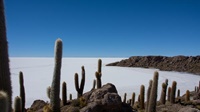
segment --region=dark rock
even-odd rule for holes
[[[47,106],[47,103],[42,100],[35,100],[31,106],[28,110],[36,111],[40,112],[43,108],[46,104]]]
[[[130,67],[137,67],[150,68],[154,68],[166,71],[171,71],[186,72],[200,75],[200,56],[176,56],[172,57],[160,56],[133,56],[128,59],[122,60],[121,61],[108,64],[106,65],[109,66],[113,66]]]
[[[181,108],[178,112],[200,112],[200,110],[194,108],[188,107],[183,107],[185,108]]]
[[[117,91],[114,85],[109,83],[100,88],[89,92],[88,92],[83,95],[83,98],[85,98],[87,102],[87,106],[86,106],[81,109],[80,108],[80,112],[132,112],[132,108],[127,104],[123,104],[121,100],[121,98],[117,93]]]

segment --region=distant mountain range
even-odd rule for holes
[[[105,66],[113,66],[130,67],[137,67],[150,68],[154,68],[159,69],[165,71],[171,71],[186,72],[195,74],[200,75],[200,56],[181,56],[182,55],[178,56],[171,57],[163,56],[133,56],[127,59],[121,60],[121,61],[108,64]]]

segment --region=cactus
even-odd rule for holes
[[[14,112],[22,112],[22,100],[18,95],[16,98],[15,96],[14,107]]]
[[[67,103],[67,86],[66,82],[63,82],[62,85],[62,104],[64,107]]]
[[[55,48],[55,64],[54,68],[53,79],[51,87],[50,102],[52,109],[53,112],[60,112],[60,97],[59,99],[60,91],[60,76],[61,72],[62,58],[62,41],[61,39],[57,39],[56,41]]]
[[[156,112],[157,97],[158,82],[159,74],[157,71],[155,73],[154,71],[154,76],[152,86],[150,97],[148,107],[148,112]]]
[[[69,97],[70,100],[72,100],[72,94],[70,94]]]
[[[8,109],[9,103],[8,105],[9,101],[8,103],[8,98],[7,94],[3,91],[0,91],[0,112],[9,112]]]
[[[127,94],[125,92],[124,95],[123,103],[126,103],[126,98]]]
[[[175,98],[176,94],[175,96],[176,92],[176,85],[177,85],[176,81],[173,81],[172,86],[172,87],[170,95],[170,103],[173,103],[171,104],[175,103]]]
[[[180,89],[178,89],[177,94],[177,98],[181,97],[180,96]]]
[[[133,108],[135,101],[135,92],[133,92],[132,95],[132,100],[131,98],[132,102],[131,100],[131,105]]]
[[[168,87],[168,92],[167,101],[170,101],[170,98],[171,94],[170,96],[171,92],[171,87]]]
[[[190,91],[188,90],[186,92],[185,99],[186,103],[188,101],[190,101]]]
[[[102,62],[100,58],[98,61],[98,70],[95,74],[97,81],[97,88],[101,88],[102,84],[101,80],[102,72],[101,73]]]
[[[96,80],[94,78],[93,82],[93,86],[91,90],[91,91],[95,89],[96,85]]]
[[[19,76],[20,90],[20,97],[22,101],[22,111],[24,112],[25,108],[25,94],[24,81],[23,74],[20,70]]]
[[[162,86],[161,94],[160,101],[161,104],[165,104],[166,100],[166,88],[167,90],[166,86],[167,87],[166,83],[163,83]]]
[[[195,92],[197,92],[197,86],[195,86]]]
[[[199,85],[197,93],[198,92],[200,91],[200,82],[199,80]]]
[[[79,74],[75,73],[75,78],[74,76],[75,82],[75,86],[77,93],[77,98],[80,98],[82,96],[84,88],[85,80],[85,70],[83,65],[82,67],[82,77],[80,87],[79,86],[79,82],[78,75]]]
[[[102,73],[101,70],[102,64],[102,60],[100,58],[98,61],[98,71],[96,72],[101,73]]]
[[[138,95],[138,103],[140,103],[140,95]]]
[[[6,34],[6,25],[5,21],[6,23],[4,12],[4,0],[0,0],[0,90],[1,90],[7,93],[8,97],[8,101],[9,101],[8,111],[11,112],[12,110],[12,94],[11,79],[10,74],[9,61],[8,48],[8,44]]]
[[[101,78],[102,74],[98,72],[97,71],[95,75],[96,75],[97,86],[97,90],[99,87],[100,89],[102,84],[101,83]]]
[[[50,100],[51,89],[50,85],[49,88],[48,86],[46,90],[47,96]]]
[[[146,107],[145,112],[148,112],[148,107],[150,96],[152,86],[153,80],[150,80],[149,82],[149,86],[147,92],[147,97],[146,106],[145,109]]]
[[[140,92],[140,109],[144,109],[144,105],[145,95],[144,97],[145,93],[145,86],[143,85],[141,85]]]

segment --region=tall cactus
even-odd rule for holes
[[[9,103],[8,105],[9,101],[8,103],[8,98],[7,94],[3,91],[0,91],[0,112],[9,112],[8,109]]]
[[[22,111],[24,112],[25,108],[25,94],[24,81],[23,74],[20,70],[19,76],[20,90],[20,95],[22,102]]]
[[[145,86],[143,85],[141,85],[140,92],[140,109],[144,109],[144,105],[145,95]]]
[[[18,95],[16,98],[15,96],[14,107],[14,112],[22,112],[22,100]]]
[[[97,88],[101,88],[102,84],[101,79],[102,74],[101,70],[102,64],[102,60],[100,58],[98,61],[98,70],[95,74],[97,81]]]
[[[167,101],[170,101],[171,93],[171,87],[168,87],[168,90]]]
[[[82,67],[82,77],[80,87],[79,86],[79,82],[78,75],[79,74],[75,73],[75,78],[74,76],[75,82],[75,86],[77,93],[77,97],[80,98],[82,96],[84,88],[85,82],[85,70],[83,65]]]
[[[67,103],[67,86],[66,82],[63,82],[62,85],[62,104],[64,107]]]
[[[176,94],[175,96],[176,92],[176,85],[177,85],[176,81],[173,81],[172,86],[172,87],[170,95],[170,103],[173,103],[171,104],[175,103],[175,98]]]
[[[146,106],[145,109],[146,107],[145,112],[148,112],[149,101],[150,97],[151,91],[153,80],[150,80],[149,82],[149,86],[147,92],[147,97]]]
[[[166,86],[167,87],[166,83],[163,83],[162,86],[161,94],[160,101],[161,104],[165,104],[166,100],[166,88],[167,90]]]
[[[55,64],[54,68],[53,79],[51,87],[50,102],[52,109],[53,112],[60,112],[60,97],[59,99],[60,91],[60,77],[61,73],[62,57],[62,41],[61,39],[57,39],[55,45]]]
[[[8,48],[8,44],[6,34],[6,22],[4,12],[4,1],[2,0],[0,0],[0,90],[4,91],[6,92],[8,96],[9,106],[8,111],[11,112],[12,108],[11,109],[12,101],[12,92],[11,81],[10,74],[9,61]]]
[[[132,95],[132,100],[131,98],[132,102],[131,100],[131,105],[133,108],[135,101],[135,92],[133,92]]]
[[[151,92],[149,101],[148,112],[156,112],[157,97],[158,82],[159,74],[157,71],[153,73],[155,74],[154,75],[153,82]]]

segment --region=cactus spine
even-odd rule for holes
[[[144,105],[145,95],[144,97],[145,93],[145,86],[143,85],[141,85],[140,92],[140,109],[144,109]]]
[[[150,97],[149,102],[148,108],[148,112],[156,112],[157,97],[158,82],[159,73],[156,71],[155,73],[154,71],[154,76],[152,86]]]
[[[9,103],[8,105],[9,101],[8,103],[8,98],[7,94],[3,91],[0,91],[0,112],[9,112],[8,109]]]
[[[162,86],[161,94],[160,101],[161,104],[165,104],[166,100],[166,88],[167,90],[166,86],[167,87],[166,83],[163,83]]]
[[[186,92],[185,99],[186,103],[188,101],[190,101],[190,91],[188,90]]]
[[[5,0],[0,0],[0,90],[1,90],[7,93],[8,97],[9,104],[8,111],[11,112],[12,108],[11,109],[12,101],[12,92],[11,81],[10,74],[9,61],[8,48],[8,44],[6,34],[6,22],[4,12],[4,3],[3,1]]]
[[[153,80],[150,80],[149,82],[149,86],[147,92],[147,99],[146,106],[145,109],[146,107],[145,112],[148,112],[148,108],[150,96],[152,86]]]
[[[85,70],[83,65],[82,67],[82,77],[80,87],[79,86],[79,82],[78,75],[79,74],[75,73],[75,78],[74,76],[75,82],[75,86],[77,93],[77,98],[80,98],[82,96],[84,88],[85,80]]]
[[[131,98],[132,102],[131,100],[131,105],[133,108],[135,101],[135,92],[133,92],[132,95],[132,100]]]
[[[97,88],[101,88],[102,84],[101,80],[102,72],[101,73],[102,62],[100,58],[98,61],[98,71],[95,73],[97,81]]]
[[[176,92],[176,85],[177,85],[176,81],[173,81],[172,86],[172,87],[170,95],[170,103],[173,103],[171,104],[175,103],[175,98],[176,94],[175,96]]]
[[[62,104],[64,107],[67,103],[67,86],[66,82],[63,82],[62,85]]]
[[[18,95],[16,98],[15,96],[14,107],[14,112],[22,112],[22,100]]]
[[[25,108],[25,94],[24,81],[23,74],[20,70],[19,76],[20,90],[20,95],[22,102],[22,111],[24,112]]]
[[[51,87],[50,102],[52,109],[53,112],[60,112],[60,97],[59,99],[60,91],[60,76],[61,72],[62,58],[62,41],[61,39],[57,39],[55,45],[55,64],[54,68],[53,79]]]
[[[125,92],[124,95],[123,103],[126,103],[126,98],[127,94]]]

